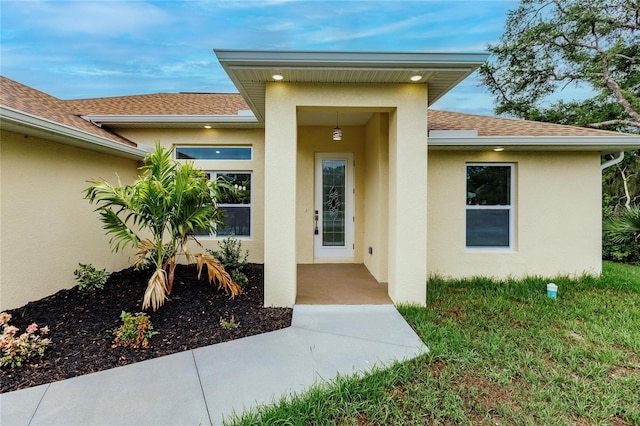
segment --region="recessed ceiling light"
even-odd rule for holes
[[[423,77],[420,75],[414,75],[410,77],[410,80],[415,82],[420,81]]]
[[[283,75],[279,74],[276,74],[272,75],[272,78],[277,81],[280,81],[284,79]]]
[[[504,148],[503,147],[496,147],[492,150],[496,152],[500,152],[504,151]]]
[[[210,129],[213,127],[210,125],[204,125],[204,128],[206,129]]]

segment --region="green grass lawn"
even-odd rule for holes
[[[559,287],[557,300],[546,298],[546,279],[498,282],[484,279],[448,281],[433,277],[428,283],[427,308],[399,307],[400,311],[432,351],[417,359],[369,374],[363,378],[339,378],[329,387],[317,388],[271,407],[264,407],[237,420],[237,424],[250,425],[324,425],[523,424],[540,425],[582,424],[640,425],[640,267],[605,262],[603,276],[598,279],[590,277],[574,280],[559,277],[553,280]]]

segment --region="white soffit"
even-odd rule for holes
[[[307,51],[255,51],[214,49],[217,58],[237,88],[244,97],[259,120],[264,121],[265,101],[265,87],[267,82],[273,82],[273,74],[279,74],[283,76],[282,82],[305,83],[317,83],[408,84],[427,84],[429,88],[428,93],[428,105],[432,104],[478,68],[487,60],[489,55],[484,53],[395,53],[373,52],[329,52]],[[410,83],[410,77],[417,74],[423,77],[419,82]]]

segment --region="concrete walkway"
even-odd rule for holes
[[[396,360],[409,359],[429,351],[392,305],[295,305],[290,328],[188,351],[53,383],[0,395],[0,422],[3,426],[16,425],[220,425],[229,414],[274,401],[283,395],[303,391],[313,384],[330,381],[337,376],[368,371],[375,366],[389,365]]]

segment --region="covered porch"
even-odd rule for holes
[[[362,281],[350,279],[349,266],[364,271],[386,296],[375,300],[424,305],[426,301],[427,247],[427,107],[468,75],[485,60],[485,55],[465,54],[314,52],[270,52],[215,50],[220,62],[245,98],[257,120],[264,123],[264,224],[265,306],[292,306],[322,292],[324,303],[346,303],[358,294],[340,283]],[[335,214],[333,223],[322,223],[326,215],[319,200],[327,193],[330,200],[329,214]],[[333,279],[321,279],[323,286],[313,285],[323,264],[329,264],[321,275],[335,274]],[[332,127],[344,126],[344,137],[331,140]],[[330,174],[341,182],[325,185],[324,176]]]

